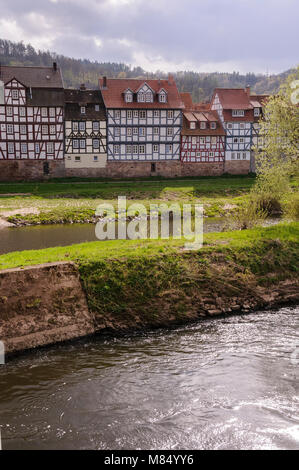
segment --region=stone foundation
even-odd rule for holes
[[[0,181],[36,181],[46,180],[50,178],[75,177],[94,178],[132,178],[156,176],[160,176],[168,178],[195,176],[219,176],[225,173],[234,174],[246,174],[250,172],[250,161],[231,161],[212,163],[185,163],[179,161],[139,162],[107,162],[107,166],[100,168],[65,168],[65,161],[52,161],[4,160],[0,161]]]

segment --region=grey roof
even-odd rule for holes
[[[52,67],[19,66],[3,66],[2,64],[0,72],[0,80],[6,83],[15,78],[27,87],[38,88],[63,88],[63,82],[61,72],[58,66],[56,70]]]

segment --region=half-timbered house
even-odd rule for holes
[[[28,161],[43,161],[43,173],[47,174],[49,170],[49,161],[56,160],[64,160],[64,134],[63,129],[64,95],[62,77],[59,69],[54,62],[53,67],[0,66],[0,161],[13,161],[17,160]]]
[[[183,114],[183,123],[181,135],[181,161],[185,163],[192,162],[203,163],[209,166],[212,164],[218,164],[212,166],[223,172],[225,156],[225,131],[216,111],[209,110],[207,105],[202,107],[192,103],[191,96],[187,97],[188,93],[184,93],[182,97],[185,105],[185,110]]]
[[[74,175],[76,169],[90,169],[89,175],[92,176],[92,169],[105,168],[107,159],[106,140],[106,116],[104,104],[100,90],[87,90],[83,84],[79,90],[69,89],[65,89],[65,165],[66,169],[74,169]],[[71,172],[67,171],[68,175]]]
[[[134,176],[134,168],[139,175],[141,166],[134,165],[149,162],[143,168],[142,173],[147,174],[156,173],[156,163],[160,163],[160,170],[165,166],[166,162],[180,162],[180,137],[182,122],[182,111],[183,105],[174,80],[170,75],[168,80],[110,79],[104,78],[100,80],[100,87],[107,112],[107,156],[108,162],[119,163],[119,168],[130,168],[130,174]],[[125,167],[122,163],[130,163],[129,167]]]

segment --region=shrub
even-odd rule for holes
[[[257,225],[261,224],[266,218],[268,214],[266,210],[262,209],[259,205],[254,199],[250,199],[249,201],[242,205],[238,207],[234,213],[229,220],[229,229],[239,230],[243,230],[252,228]]]
[[[297,194],[287,202],[284,208],[284,214],[286,217],[287,218],[295,221],[299,221],[299,194]]]

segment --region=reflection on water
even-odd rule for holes
[[[16,251],[47,248],[57,246],[65,246],[73,244],[94,241],[98,240],[95,234],[95,225],[91,224],[67,224],[28,226],[16,228],[4,228],[0,230],[0,254]],[[225,223],[224,219],[220,218],[214,218],[216,219],[204,220],[204,232],[220,231]],[[170,234],[172,230],[170,223]]]
[[[0,423],[4,449],[251,449],[295,449],[299,445],[298,376],[296,355],[299,308],[284,308],[274,312],[268,311],[249,315],[205,320],[194,324],[170,330],[162,330],[114,339],[99,337],[38,351],[12,360],[6,366],[0,366]]]

